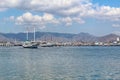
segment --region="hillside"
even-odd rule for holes
[[[45,32],[36,32],[36,38],[37,40],[50,41],[65,42],[70,41],[74,41],[79,42],[77,41],[88,42],[92,42],[99,41],[104,42],[115,41],[117,37],[120,37],[120,36],[114,34],[110,34],[103,36],[99,37],[92,35],[88,33],[84,33],[74,34],[63,33],[59,33]],[[26,41],[26,33],[16,33],[18,34],[14,33],[1,33],[0,36],[0,41],[11,41],[15,40],[22,41]],[[29,40],[33,40],[33,33],[29,33]]]

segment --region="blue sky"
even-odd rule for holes
[[[37,31],[48,32],[71,33],[77,33],[84,32],[99,36],[104,35],[111,33],[113,33],[120,34],[120,4],[119,0],[76,0],[51,0],[51,4],[49,1],[49,0],[15,0],[0,0],[0,32],[7,33],[13,33],[24,32],[26,31],[26,27],[28,27],[31,32],[33,29],[33,27],[36,27]]]
[[[104,5],[114,7],[120,7],[120,0],[92,0],[93,3],[98,3],[100,5]]]

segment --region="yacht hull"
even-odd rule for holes
[[[34,42],[27,42],[23,44],[23,48],[38,48],[38,44]]]

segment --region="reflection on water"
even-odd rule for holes
[[[8,48],[4,47],[0,47],[0,80],[115,80],[120,79],[120,48],[118,47],[56,47],[48,48],[30,49],[24,49],[20,47],[14,47]]]

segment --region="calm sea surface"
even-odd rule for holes
[[[83,47],[54,47],[48,48],[28,49],[24,49],[21,47],[0,47],[0,80],[120,80],[120,47],[89,47],[85,46]]]

